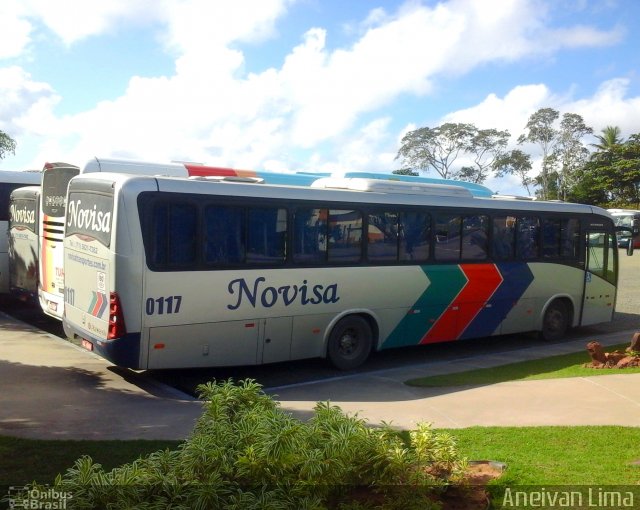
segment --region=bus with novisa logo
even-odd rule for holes
[[[320,179],[309,187],[301,187],[104,173],[74,177],[69,186],[64,245],[65,267],[65,310],[63,322],[66,335],[117,365],[137,369],[157,369],[260,364],[323,356],[339,369],[352,369],[363,363],[373,350],[533,331],[552,341],[562,338],[569,328],[609,321],[613,318],[618,276],[618,254],[613,220],[605,210],[588,205],[475,197],[469,190],[454,186],[359,179]]]

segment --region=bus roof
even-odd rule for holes
[[[24,183],[25,185],[32,184],[40,184],[41,180],[41,171],[0,171],[0,182],[5,183]]]
[[[537,201],[519,201],[469,196],[454,197],[444,194],[412,194],[393,192],[367,191],[358,191],[342,189],[330,189],[314,187],[303,187],[216,181],[193,180],[170,177],[159,177],[104,173],[99,174],[82,174],[72,179],[70,186],[77,190],[90,190],[93,182],[99,181],[115,183],[117,187],[130,186],[141,190],[146,190],[261,198],[298,199],[325,203],[334,202],[360,204],[430,205],[444,207],[475,208],[505,210],[505,214],[512,210],[538,212],[593,213],[607,217],[611,217],[605,210],[594,206],[572,203]]]
[[[10,195],[12,199],[25,198],[36,198],[40,194],[41,188],[40,186],[26,186],[17,188],[12,191]]]

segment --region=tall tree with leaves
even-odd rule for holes
[[[455,173],[452,169],[452,165],[459,155],[465,152],[477,130],[472,124],[446,123],[435,128],[424,127],[409,132],[401,139],[401,146],[395,159],[401,159],[403,169],[417,169],[427,171],[434,169],[441,177],[446,179],[455,177]]]
[[[0,159],[4,158],[6,153],[15,154],[16,142],[8,135],[4,131],[0,130]]]
[[[548,199],[549,181],[549,174],[553,169],[552,165],[553,161],[552,156],[558,136],[558,132],[553,126],[560,114],[557,110],[550,108],[541,108],[531,115],[525,127],[525,133],[518,138],[518,143],[523,144],[527,142],[538,145],[542,152],[542,167],[540,177],[540,181],[542,189],[541,194],[543,199]]]
[[[575,174],[586,162],[589,156],[589,152],[582,141],[585,135],[593,133],[593,129],[585,124],[583,119],[580,115],[572,113],[565,113],[562,118],[555,146],[553,151],[553,155],[558,164],[558,179],[557,186],[559,199],[566,200],[568,191],[575,181]]]
[[[588,203],[594,203],[607,206],[640,207],[640,133],[631,135],[625,142],[611,145],[608,149],[594,153],[581,171],[581,181],[571,191],[571,196]],[[599,202],[583,200],[581,196],[599,197]],[[584,189],[585,183],[589,185],[589,190]]]
[[[617,126],[607,126],[601,130],[602,135],[594,135],[598,139],[598,143],[589,145],[595,148],[599,151],[607,151],[616,146],[624,142],[624,140],[621,136],[621,129]]]
[[[509,131],[500,131],[496,129],[476,129],[474,134],[470,139],[466,148],[466,152],[473,158],[473,166],[469,167],[463,167],[459,173],[461,179],[472,182],[479,183],[484,182],[493,168],[496,160],[504,155],[510,135]]]
[[[508,153],[504,153],[493,162],[493,168],[496,173],[496,177],[503,177],[507,175],[513,175],[518,177],[523,187],[527,190],[527,194],[531,197],[531,191],[530,187],[536,182],[529,174],[532,168],[531,156],[519,149],[515,149]]]

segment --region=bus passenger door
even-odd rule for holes
[[[291,344],[293,317],[275,317],[263,320],[262,337],[262,363],[270,363],[283,361],[287,361],[291,359]]]
[[[580,324],[585,325],[594,324],[613,320],[614,306],[616,295],[617,271],[617,254],[615,235],[600,231],[591,230],[586,233],[586,243],[584,287],[582,310]]]

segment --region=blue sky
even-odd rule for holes
[[[17,152],[0,161],[0,169],[41,168],[45,161],[64,160],[80,165],[93,156],[126,157],[153,161],[188,160],[235,167],[272,170],[391,171],[400,165],[395,159],[401,137],[411,129],[451,122],[472,122],[480,128],[509,129],[513,148],[530,115],[543,106],[581,115],[596,133],[609,124],[621,127],[623,137],[640,131],[640,2],[633,0],[350,0],[87,0],[0,0],[0,128],[18,141]],[[501,193],[522,193],[516,178],[490,179],[485,183]],[[527,147],[537,161],[535,147]]]

